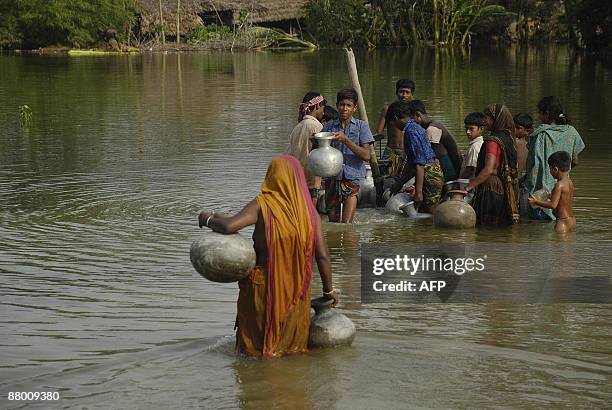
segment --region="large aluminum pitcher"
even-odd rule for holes
[[[314,136],[318,143],[318,148],[310,152],[308,159],[308,165],[310,172],[314,175],[324,177],[331,177],[336,175],[341,172],[343,163],[343,157],[342,153],[331,145],[335,133],[327,132],[321,132],[316,134]]]

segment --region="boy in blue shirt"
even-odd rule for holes
[[[367,123],[361,120],[352,118],[357,109],[358,96],[354,89],[345,89],[337,92],[337,102],[338,118],[327,123],[322,131],[335,133],[335,140],[332,145],[342,152],[344,161],[342,171],[336,176],[326,180],[326,193],[328,201],[328,216],[330,222],[353,223],[357,202],[357,195],[360,188],[360,180],[365,177],[365,162],[370,161],[370,145],[374,140]],[[340,208],[342,204],[342,220],[340,220]]]
[[[394,125],[403,130],[404,136],[404,147],[406,158],[401,178],[394,186],[392,190],[396,192],[407,181],[414,176],[415,180],[413,199],[415,203],[415,207],[418,211],[432,213],[439,202],[444,182],[444,175],[424,129],[416,121],[420,113],[406,102],[398,101],[390,105],[387,112],[387,123]]]

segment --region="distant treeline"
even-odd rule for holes
[[[140,6],[137,0],[0,0],[0,47],[29,49],[47,46],[93,47],[102,40],[103,33],[110,28],[116,29],[122,39],[126,39],[130,32],[137,23]]]
[[[481,43],[504,42],[547,41],[568,42],[594,50],[609,47],[612,40],[612,1],[608,0],[399,0],[392,1],[379,0],[311,0],[306,8],[306,27],[314,39],[323,45],[374,47],[400,45],[437,45],[464,46],[472,39]]]
[[[488,43],[497,42],[551,41],[566,42],[595,51],[612,51],[612,0],[343,0],[310,0],[305,9],[304,37],[323,46],[347,46],[371,48],[375,47],[428,45],[447,46],[464,46],[472,42]],[[103,33],[110,28],[116,29],[121,41],[138,40],[139,21],[141,6],[138,0],[0,0],[0,47],[29,49],[47,46],[87,47],[96,46],[102,39]]]

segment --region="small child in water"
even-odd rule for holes
[[[528,152],[527,143],[527,138],[533,130],[533,119],[529,114],[523,113],[519,113],[514,118],[515,132],[514,136],[517,153],[517,158],[519,178],[523,177],[525,173],[526,163]]]
[[[483,137],[485,116],[480,112],[474,112],[467,115],[464,120],[466,134],[469,140],[469,147],[464,157],[460,173],[460,178],[472,180],[475,176],[478,156],[484,141]]]
[[[551,174],[557,181],[552,191],[550,201],[541,201],[531,196],[529,198],[529,203],[532,207],[537,206],[552,209],[556,218],[555,231],[558,233],[567,233],[576,229],[576,219],[573,214],[573,206],[574,186],[572,181],[569,176],[569,172],[571,165],[571,158],[570,154],[564,151],[557,151],[548,157],[548,162]]]

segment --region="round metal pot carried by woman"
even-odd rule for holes
[[[476,214],[473,208],[464,201],[465,191],[450,190],[447,194],[448,195],[447,200],[436,207],[433,216],[434,225],[447,228],[473,228],[476,223]]]
[[[342,170],[343,160],[343,156],[341,152],[330,145],[334,137],[334,133],[328,132],[321,132],[316,134],[314,136],[318,143],[318,148],[311,151],[308,157],[308,166],[311,173],[316,176],[327,177],[336,176]]]
[[[341,345],[350,345],[354,339],[356,330],[352,321],[336,309],[332,309],[332,302],[328,299],[322,297],[311,300],[311,305],[315,310],[315,315],[311,320],[308,344],[309,347],[325,347]]]
[[[193,266],[203,277],[211,281],[225,283],[238,281],[249,275],[250,271],[255,267],[256,257],[252,242],[248,240],[238,233],[229,235],[226,235],[214,232],[208,232],[200,238],[192,243],[190,250],[190,258]]]

